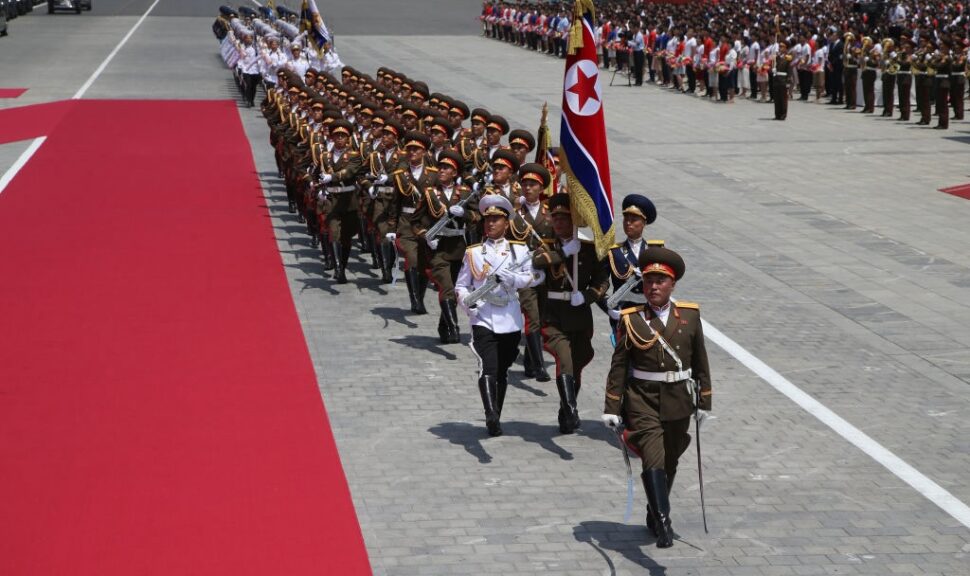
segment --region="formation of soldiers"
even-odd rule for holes
[[[499,436],[511,369],[525,340],[524,378],[550,382],[543,352],[554,356],[559,432],[569,435],[582,425],[578,407],[584,369],[594,357],[594,306],[609,314],[615,342],[601,421],[622,435],[623,446],[642,457],[642,478],[648,502],[646,523],[660,548],[673,545],[669,497],[679,458],[690,444],[689,425],[692,416],[699,423],[711,406],[711,383],[698,304],[671,300],[671,293],[687,269],[681,257],[658,241],[644,240],[644,229],[656,219],[656,208],[645,195],[627,194],[622,204],[625,239],[600,259],[592,242],[580,239],[573,221],[569,195],[561,191],[555,162],[528,162],[528,155],[537,149],[537,138],[527,130],[512,130],[503,117],[444,94],[431,92],[426,84],[383,66],[372,76],[345,65],[338,76],[309,67],[303,75],[281,66],[260,107],[269,127],[279,175],[286,187],[288,210],[304,223],[312,245],[320,248],[320,265],[337,285],[351,282],[346,266],[353,250],[381,274],[381,282],[394,283],[401,264],[412,314],[426,314],[426,288],[434,286],[439,304],[438,336],[442,345],[461,342],[460,309],[471,327],[471,347],[478,364],[478,383],[488,436]],[[538,159],[555,157],[555,151],[539,149]]]
[[[602,67],[626,70],[638,86],[646,81],[662,87],[719,102],[734,102],[737,97],[775,105],[775,120],[786,120],[790,100],[823,102],[855,111],[860,104],[862,114],[873,114],[878,104],[884,117],[892,117],[898,107],[900,122],[910,122],[915,103],[916,125],[929,125],[934,115],[938,118],[935,129],[948,129],[950,116],[963,121],[967,91],[968,23],[962,4],[920,5],[909,0],[887,3],[856,4],[829,0],[768,5],[747,0],[725,0],[714,4],[705,2],[672,3],[606,2],[599,4],[594,36],[600,49]],[[530,2],[484,2],[480,17],[484,35],[529,49],[560,55],[556,39],[568,36],[570,8]]]

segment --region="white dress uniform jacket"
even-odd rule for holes
[[[517,332],[523,328],[523,319],[518,298],[517,291],[534,285],[541,281],[534,275],[531,263],[531,255],[526,244],[502,239],[495,241],[487,238],[484,243],[471,246],[466,251],[455,287],[458,300],[464,306],[463,301],[465,297],[484,283],[490,275],[501,269],[522,264],[514,273],[514,282],[510,283],[502,282],[487,296],[478,302],[477,306],[469,313],[472,326],[482,326],[497,334]]]

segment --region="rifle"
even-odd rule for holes
[[[475,305],[499,285],[501,281],[496,272],[491,274],[480,287],[466,295],[462,302],[466,308],[470,308]],[[530,251],[524,258],[508,267],[509,271],[514,272],[518,271],[526,262],[531,260],[532,254]]]
[[[607,309],[615,309],[618,304],[630,293],[641,280],[640,274],[635,268],[631,275],[624,283],[621,287],[614,291],[614,293],[607,299],[606,303]]]
[[[430,227],[425,233],[425,237],[428,241],[432,241],[444,233],[447,225],[454,221],[454,217],[450,213],[446,212],[442,217],[437,220],[435,224]],[[479,194],[479,190],[474,190],[459,202],[456,206],[464,208],[471,199]],[[458,236],[463,234],[461,230],[453,229],[454,233],[443,235],[452,236]]]

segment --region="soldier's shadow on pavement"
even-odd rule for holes
[[[406,346],[413,349],[427,351],[440,356],[448,360],[456,360],[457,356],[451,352],[440,346],[440,339],[436,336],[413,334],[389,339],[389,341]],[[450,346],[458,346],[456,344]]]
[[[603,558],[607,564],[611,575],[617,574],[614,564],[604,549],[620,553],[629,561],[646,569],[645,573],[654,576],[666,575],[666,567],[660,565],[642,551],[644,546],[653,543],[653,537],[649,536],[645,526],[641,525],[629,525],[620,523],[603,521],[585,521],[574,527],[574,536],[577,541],[589,543]]]
[[[491,463],[492,457],[485,449],[481,442],[485,434],[484,426],[477,426],[464,422],[445,422],[429,428],[429,432],[453,444],[463,447],[468,453],[477,458],[480,463],[485,464]]]
[[[588,420],[584,420],[581,428],[576,430],[576,434],[594,440],[602,441],[607,443],[614,447],[618,448],[619,444],[615,433],[610,430],[599,421]],[[635,457],[631,452],[631,458]]]
[[[502,429],[505,436],[518,437],[527,442],[536,444],[543,449],[556,455],[563,460],[573,460],[573,454],[554,442],[554,438],[560,435],[558,425],[545,425],[532,422],[516,421],[502,422]],[[508,411],[504,408],[503,413]]]
[[[548,393],[538,388],[535,388],[523,382],[520,378],[510,377],[509,381],[509,385],[514,388],[527,392],[538,397],[547,397]]]
[[[376,307],[371,309],[371,312],[376,315],[381,317],[385,322],[385,329],[388,325],[389,321],[393,321],[408,328],[418,328],[417,324],[409,320],[407,316],[410,312],[398,307]]]

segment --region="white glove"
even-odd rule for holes
[[[527,202],[527,200],[525,196],[519,196],[518,198],[518,202],[520,206],[525,206]]]
[[[380,177],[375,180],[376,184],[381,185],[385,184],[388,180],[388,178],[389,178],[387,174],[382,174]]]
[[[617,321],[620,319],[621,315],[620,316],[620,311],[615,309],[608,309],[607,312],[608,315],[612,320]]]
[[[317,193],[317,200],[322,202],[326,197],[325,192],[323,191],[321,191]]]
[[[470,320],[474,321],[478,316],[479,311],[477,305],[465,308]]]
[[[611,414],[602,414],[601,419],[604,425],[611,429],[616,429],[621,425],[621,421],[618,415]]]
[[[368,189],[368,195],[369,195],[371,199],[376,199],[377,195],[377,194],[375,186],[370,186]]]
[[[578,253],[582,244],[578,238],[574,238],[566,242],[562,247],[562,251],[567,257],[572,256]]]
[[[698,428],[703,427],[706,422],[715,420],[716,416],[711,415],[710,411],[702,410],[697,410],[697,424]]]
[[[333,180],[333,176],[330,174],[322,174],[320,181],[324,184],[328,184]]]
[[[573,307],[584,305],[585,301],[584,295],[580,292],[572,292],[570,299],[570,303]]]
[[[463,207],[458,205],[453,206],[449,207],[449,213],[456,218],[460,218],[464,216],[465,212]]]
[[[391,232],[393,233],[387,233],[385,237],[388,241],[394,242],[396,239],[396,233]]]
[[[510,287],[514,287],[515,282],[516,278],[515,273],[511,271],[507,268],[500,268],[496,273],[502,284],[506,285]]]
[[[436,250],[438,246],[439,241],[437,238],[431,239],[426,239],[427,244],[431,250]]]

